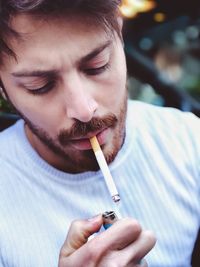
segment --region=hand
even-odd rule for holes
[[[153,247],[156,241],[154,235],[149,231],[142,230],[142,228],[136,220],[128,218],[119,220],[111,227],[105,231],[95,236],[92,240],[88,241],[88,237],[99,230],[103,223],[102,216],[100,215],[90,220],[79,220],[72,223],[66,239],[62,248],[61,248],[58,267],[131,267],[146,267],[147,263],[143,260],[139,265],[138,263]]]

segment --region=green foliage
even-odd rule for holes
[[[192,82],[190,88],[188,85],[188,88],[187,88],[191,96],[195,98],[196,100],[200,101],[200,79],[196,79],[196,83],[193,83],[192,85]]]
[[[0,112],[13,113],[11,114],[15,113],[13,109],[9,103],[5,100],[4,100],[2,96],[0,96]]]

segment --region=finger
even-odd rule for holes
[[[117,250],[117,251],[122,249],[130,244],[136,240],[139,236],[141,232],[141,227],[137,221],[133,219],[127,218],[126,219],[122,219],[117,221],[109,228],[100,235],[96,236],[95,238],[102,250],[106,251],[107,250],[113,250],[111,251]]]
[[[79,266],[80,262],[84,262],[85,266],[109,266],[113,265],[113,261],[115,262],[119,262],[118,254],[119,250],[131,243],[138,238],[141,232],[141,228],[137,221],[130,219],[124,219],[117,221],[114,225],[104,232],[94,237],[91,241],[84,244],[80,248],[73,252],[70,256],[65,258],[63,266]],[[128,266],[126,264],[121,266]]]
[[[142,231],[142,232],[137,240],[125,248],[121,251],[117,252],[122,254],[120,256],[122,262],[122,259],[125,265],[126,265],[131,262],[138,263],[141,259],[145,257],[148,252],[153,248],[156,242],[156,239],[154,235],[151,231]],[[143,259],[140,264],[137,266],[143,266],[141,265],[146,263],[145,262]]]
[[[60,253],[60,257],[66,257],[70,255],[75,251],[85,244],[87,241],[89,236],[98,231],[103,223],[101,214],[89,220],[79,220],[73,221],[68,232],[67,237],[61,249]]]
[[[85,244],[73,253],[68,259],[70,263],[73,262],[75,263],[77,258],[81,259],[85,262],[87,262],[89,267],[89,262],[95,263],[97,264],[93,266],[98,266],[99,262],[105,261],[105,264],[101,266],[107,266],[107,259],[111,258],[106,254],[113,254],[113,252],[118,252],[125,247],[137,239],[141,232],[141,228],[139,224],[136,220],[132,219],[121,219],[114,224],[108,229],[100,234],[96,236],[91,240]]]

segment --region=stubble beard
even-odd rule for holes
[[[127,111],[127,91],[121,104],[118,117],[111,113],[103,118],[93,118],[89,123],[84,123],[76,121],[70,130],[62,129],[54,140],[51,136],[44,130],[33,123],[19,110],[14,106],[10,100],[9,100],[14,108],[23,119],[33,135],[49,150],[58,157],[64,162],[66,162],[66,168],[60,169],[72,173],[79,173],[89,171],[95,171],[99,170],[99,166],[92,150],[76,151],[72,150],[68,150],[68,140],[73,137],[80,136],[88,133],[92,131],[100,130],[107,127],[112,129],[114,132],[112,143],[109,149],[107,144],[102,146],[103,153],[108,164],[110,164],[114,160],[116,156],[123,144],[125,136],[125,123]]]

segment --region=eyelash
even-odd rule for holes
[[[36,95],[41,95],[46,93],[50,91],[55,85],[55,81],[51,81],[47,83],[47,84],[40,88],[36,89],[29,90],[30,93]]]
[[[109,62],[107,63],[106,64],[102,66],[97,68],[93,68],[84,70],[84,72],[88,75],[93,76],[98,75],[102,73],[108,69],[109,69],[110,65]]]
[[[36,89],[29,90],[31,94],[37,95],[41,95],[49,92],[55,85],[55,81],[51,81],[47,83],[47,84],[40,88]],[[102,66],[97,68],[93,68],[84,70],[84,72],[88,75],[93,76],[98,75],[102,73],[108,69],[109,69],[109,63],[106,63],[106,64]]]

